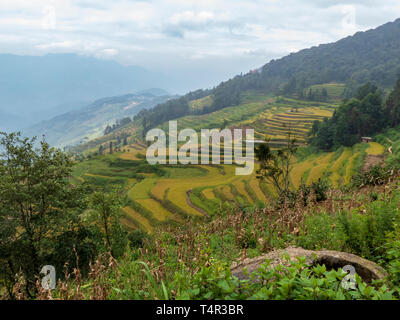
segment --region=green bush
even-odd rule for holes
[[[287,256],[287,266],[279,265],[272,269],[268,261],[260,267],[257,271],[250,275],[250,280],[241,280],[231,275],[230,270],[225,264],[215,262],[209,267],[203,267],[191,278],[186,290],[180,292],[177,299],[212,300],[210,299],[241,300],[245,299],[258,300],[371,300],[390,300],[394,298],[393,293],[384,285],[379,288],[366,284],[359,276],[355,275],[356,286],[352,289],[346,289],[342,282],[347,274],[341,269],[328,271],[324,265],[309,266],[304,258],[298,258],[298,261],[290,261]],[[174,279],[181,283],[186,280],[181,274]]]
[[[146,239],[149,237],[147,233],[145,231],[141,230],[134,230],[128,234],[128,238],[130,246],[133,248],[142,248],[144,244],[145,239]]]
[[[392,170],[395,170],[395,168],[390,166],[384,166],[376,165],[367,171],[363,172],[363,171],[358,172],[357,174],[352,177],[352,185],[358,188],[365,186],[373,186],[382,185],[387,183],[392,174]]]

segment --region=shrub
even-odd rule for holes
[[[352,186],[359,188],[370,185],[370,186],[374,186],[386,184],[389,180],[393,173],[394,169],[395,168],[387,166],[381,167],[383,166],[376,165],[367,171],[363,172],[359,172],[353,176],[352,181]]]
[[[142,248],[144,244],[145,239],[146,239],[149,237],[147,233],[145,231],[141,230],[134,230],[128,234],[128,238],[130,246],[133,248]]]
[[[241,280],[231,275],[230,269],[220,263],[213,262],[210,267],[203,267],[191,279],[187,289],[182,291],[177,298],[182,299],[205,300],[215,299],[238,300],[248,299],[255,300],[291,300],[295,299],[308,300],[366,300],[393,299],[393,293],[384,285],[379,288],[366,284],[359,276],[355,274],[355,289],[346,289],[342,284],[347,273],[341,269],[328,271],[324,265],[309,266],[304,258],[298,258],[298,261],[290,261],[287,256],[287,266],[279,265],[273,269],[268,261],[260,267],[257,271],[250,275],[250,280]]]

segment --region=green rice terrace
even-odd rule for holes
[[[165,165],[149,166],[145,159],[146,145],[138,139],[132,138],[130,144],[113,153],[94,157],[77,165],[74,171],[74,181],[86,181],[94,185],[123,186],[126,191],[127,199],[122,209],[124,216],[123,222],[128,227],[134,229],[139,228],[151,233],[157,225],[169,223],[183,223],[187,217],[199,218],[215,214],[223,206],[261,206],[275,195],[272,186],[256,178],[257,163],[252,176],[236,176],[234,165]],[[230,107],[206,115],[188,116],[178,119],[178,129],[192,128],[198,131],[205,128],[223,128],[227,123],[229,128],[254,128],[256,139],[267,139],[272,147],[278,147],[285,143],[289,130],[299,145],[304,145],[308,132],[314,121],[330,117],[339,103],[334,99],[329,102],[315,102],[249,93],[242,98],[243,102],[240,106]],[[301,148],[296,157],[296,161],[290,174],[292,188],[298,188],[302,183],[309,184],[322,178],[335,188],[348,184],[355,173],[364,166],[367,159],[379,157],[385,152],[385,148],[375,142],[367,144],[358,144],[350,148],[342,147],[335,152],[305,155]],[[193,101],[193,107],[197,108],[210,103],[210,96],[198,101]],[[168,132],[168,122],[160,127]],[[337,86],[333,86],[337,95]],[[96,150],[97,146],[90,150]]]
[[[261,183],[256,177],[255,170],[251,176],[236,176],[234,165],[192,165],[182,166],[178,165],[150,166],[139,156],[145,154],[145,148],[140,149],[139,145],[130,145],[122,152],[104,156],[98,156],[90,160],[78,164],[74,171],[74,180],[85,181],[95,185],[122,186],[126,189],[127,201],[123,208],[125,225],[133,229],[140,228],[152,233],[154,226],[171,222],[182,223],[187,216],[199,217],[215,214],[222,205],[247,206],[262,206],[274,193],[273,188],[265,183]],[[299,157],[290,174],[291,183],[293,187],[299,187],[301,183],[311,184],[321,178],[326,179],[334,188],[349,183],[353,174],[363,166],[365,160],[368,155],[381,155],[385,149],[378,142],[370,144],[359,144],[351,148],[342,148],[335,152],[309,156]]]

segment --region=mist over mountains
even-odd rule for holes
[[[124,66],[116,62],[71,54],[50,54],[43,56],[22,56],[7,54],[0,54],[0,129],[20,129],[41,121],[69,111],[81,108],[97,99],[109,96],[115,96],[137,92],[150,88],[171,88],[171,81],[165,75],[134,66]]]
[[[167,101],[170,97],[167,92],[161,89],[153,88],[154,89],[145,90],[135,94],[128,94],[120,96],[109,97],[100,99],[80,109],[67,112],[47,120],[42,121],[22,131],[24,135],[32,137],[35,136],[40,138],[45,134],[46,141],[54,146],[61,147],[80,143],[84,138],[88,139],[92,139],[102,135],[106,125],[112,125],[118,120],[124,118],[131,118],[143,109],[149,109],[160,103]]]

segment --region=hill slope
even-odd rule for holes
[[[37,136],[46,135],[46,139],[51,145],[58,146],[64,146],[79,143],[82,138],[86,137],[89,139],[93,139],[103,134],[104,129],[106,125],[112,124],[118,119],[126,117],[132,117],[141,110],[152,107],[169,99],[169,96],[157,96],[144,92],[141,94],[132,94],[100,99],[86,107],[78,110],[71,111],[53,118],[39,123],[24,130],[24,134],[31,136]],[[157,92],[163,93],[162,90]]]
[[[277,60],[273,60],[257,70],[244,75],[237,76],[229,81],[223,82],[215,88],[211,90],[192,92],[177,100],[159,106],[150,112],[142,112],[141,117],[147,119],[153,127],[165,121],[190,114],[204,114],[230,106],[240,105],[243,92],[250,90],[255,90],[273,94],[279,94],[301,96],[309,86],[334,82],[347,84],[342,96],[349,96],[353,94],[355,89],[366,82],[371,81],[385,88],[391,88],[395,83],[400,72],[400,19],[372,30],[357,33],[353,36],[348,37],[337,42],[299,51]],[[202,109],[194,108],[190,101],[202,99],[207,96],[212,96],[212,102]]]

